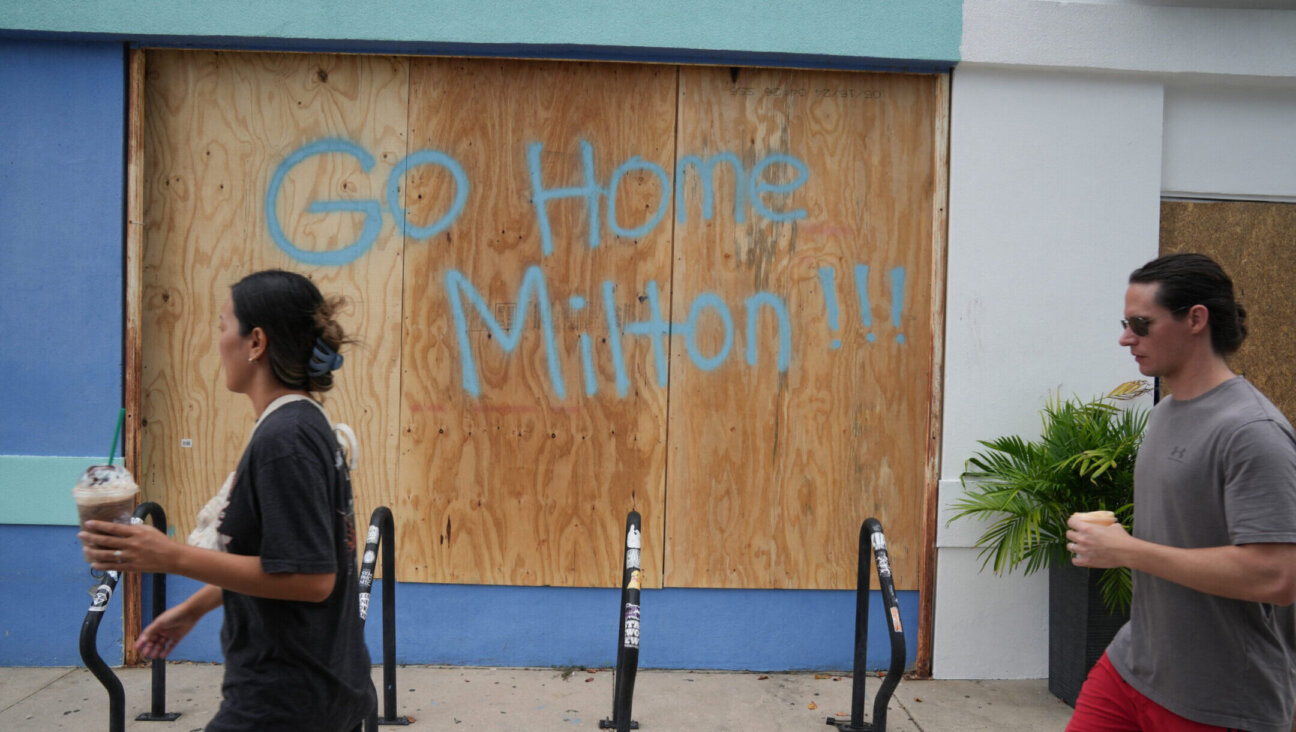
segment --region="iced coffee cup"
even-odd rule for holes
[[[1077,518],[1088,523],[1093,523],[1101,525],[1111,525],[1117,522],[1113,511],[1103,510],[1073,514],[1073,518]]]
[[[72,491],[77,507],[81,526],[84,530],[86,520],[92,520],[130,524],[135,506],[135,497],[139,490],[129,471],[119,466],[98,465],[89,467],[80,477]]]

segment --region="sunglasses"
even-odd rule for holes
[[[1148,335],[1152,323],[1164,316],[1159,316],[1152,318],[1141,316],[1134,316],[1127,319],[1122,319],[1120,322],[1123,328],[1130,329],[1137,337],[1144,337]],[[1193,306],[1187,305],[1171,311],[1171,315],[1181,312],[1188,309]]]

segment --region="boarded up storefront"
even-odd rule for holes
[[[919,589],[935,478],[943,253],[945,77],[898,74],[395,57],[163,51],[147,53],[144,82],[142,273],[131,289],[141,306],[138,461],[146,498],[166,505],[180,536],[235,462],[254,419],[246,399],[226,392],[215,343],[216,316],[234,281],[256,269],[279,267],[307,273],[326,291],[351,298],[345,322],[359,338],[325,407],[358,431],[363,453],[355,476],[360,512],[387,504],[396,516],[400,577],[419,582],[606,587],[616,585],[625,513],[643,514],[645,583],[652,587],[849,589],[854,586],[859,522],[875,515],[887,526],[897,586]]]
[[[1296,204],[1240,201],[1166,201],[1161,206],[1161,253],[1201,252],[1218,261],[1234,282],[1235,296],[1246,310],[1248,335],[1238,352],[1230,357],[1229,366],[1257,386],[1291,420],[1296,419],[1296,374],[1291,365],[1296,362],[1296,312],[1291,295],[1296,285]]]

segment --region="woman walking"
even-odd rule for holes
[[[349,341],[333,316],[340,300],[324,298],[311,281],[295,273],[273,270],[254,273],[234,285],[220,315],[219,350],[228,390],[248,396],[259,418],[235,471],[206,512],[212,517],[204,546],[180,545],[150,526],[88,522],[82,535],[87,559],[95,569],[178,574],[208,583],[191,597],[157,617],[140,635],[134,647],[148,657],[165,658],[206,613],[223,606],[222,648],[225,658],[222,705],[206,731],[356,730],[376,706],[359,614],[353,498],[346,460],[323,409],[312,396],[333,388],[333,371],[343,364],[338,350]]]

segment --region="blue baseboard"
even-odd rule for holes
[[[396,588],[396,659],[398,663],[520,667],[567,666],[606,667],[615,666],[620,592],[609,589],[455,585],[399,583]],[[853,663],[855,595],[854,591],[668,589],[642,591],[640,668],[748,670],[849,670]],[[77,641],[94,583],[82,559],[75,527],[0,525],[0,595],[8,599],[0,605],[0,665],[80,665]],[[220,662],[220,610],[200,622],[171,657],[177,660]],[[890,658],[889,639],[879,592],[870,593],[867,665],[871,669],[886,669]],[[111,665],[122,661],[121,601],[115,597],[99,632],[101,654]],[[375,582],[365,636],[375,663],[382,660],[382,582]],[[909,665],[914,663],[918,620],[918,592],[899,592]],[[199,588],[198,583],[183,577],[168,577],[168,605],[174,605]],[[144,607],[151,608],[146,581]]]

